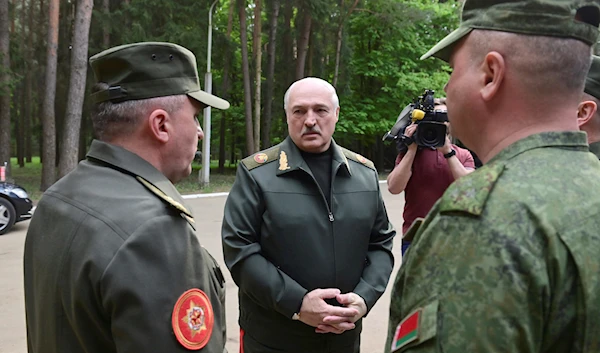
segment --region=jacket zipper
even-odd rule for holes
[[[332,211],[326,199],[322,189],[316,179],[311,173],[306,170],[302,168],[301,168],[304,172],[311,176],[314,182],[317,186],[320,193],[322,197],[322,199],[327,209],[329,221],[334,223],[334,216]],[[332,197],[333,191],[333,175],[332,173],[332,178],[330,190],[331,194],[331,198]]]

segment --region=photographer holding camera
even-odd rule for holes
[[[402,230],[404,235],[416,218],[424,218],[435,203],[454,180],[472,172],[475,168],[473,158],[470,152],[451,143],[448,133],[445,134],[445,141],[441,147],[420,146],[413,140],[419,125],[416,121],[404,128],[404,133],[396,138],[397,149],[399,153],[396,159],[394,168],[387,178],[388,191],[393,194],[398,194],[405,190],[405,205],[403,215],[404,222]],[[438,113],[446,113],[445,99],[436,98],[434,102],[433,112]],[[411,239],[402,238],[402,256],[410,244]]]

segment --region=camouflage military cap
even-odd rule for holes
[[[95,104],[107,101],[116,102],[174,95],[186,94],[190,97],[204,104],[220,109],[229,109],[229,103],[225,100],[201,90],[199,82],[196,59],[193,53],[184,47],[172,43],[154,42],[143,42],[118,46],[104,51],[91,57],[89,61],[97,81],[106,83],[109,87],[107,89],[91,94]]]
[[[600,57],[594,55],[592,58],[592,63],[589,71],[586,78],[584,92],[600,100]]]
[[[590,45],[595,44],[598,36],[598,25],[600,21],[600,2],[595,0],[465,0],[462,10],[460,27],[447,36],[420,58],[424,59],[433,56],[448,62],[454,45],[474,29],[482,29],[533,35],[573,38],[580,40]]]

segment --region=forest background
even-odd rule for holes
[[[420,56],[459,24],[460,0],[144,0],[0,0],[0,165],[10,160],[8,174],[20,175],[17,170],[39,162],[41,171],[33,185],[43,191],[71,170],[84,158],[93,135],[89,114],[91,104],[88,97],[93,78],[87,61],[89,57],[112,46],[143,41],[167,41],[185,46],[196,54],[201,85],[207,68],[209,16],[212,30],[212,92],[230,101],[232,107],[227,111],[212,110],[211,141],[212,174],[227,174],[241,158],[280,142],[288,135],[282,99],[286,89],[295,80],[309,76],[321,77],[336,86],[340,100],[341,112],[334,137],[338,143],[371,159],[380,171],[389,170],[393,165],[395,150],[393,144],[383,143],[381,138],[392,126],[401,110],[426,89],[436,89],[436,96],[441,96],[451,68],[438,59],[419,60]]]

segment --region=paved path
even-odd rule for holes
[[[0,237],[0,353],[26,353],[26,347],[22,268],[22,258],[25,235],[29,221],[16,224],[11,232]],[[230,353],[238,352],[239,327],[237,325],[238,312],[237,301],[237,288],[225,267],[223,260],[220,236],[222,214],[226,196],[221,195],[216,197],[200,198],[191,198],[186,201],[193,208],[195,218],[200,227],[198,234],[201,243],[217,258],[224,270],[227,282],[226,293],[228,336],[227,348]],[[382,353],[386,337],[390,287],[388,284],[388,289],[365,320],[363,326],[361,353]],[[388,193],[384,184],[382,184],[382,191],[389,216],[396,229],[401,229],[402,221],[402,212],[404,204],[403,195],[395,196]],[[390,283],[392,282],[400,263],[400,237],[396,237],[394,248],[396,262]]]

